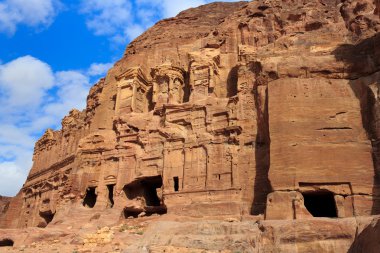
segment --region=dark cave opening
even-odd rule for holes
[[[45,221],[44,225],[43,223],[41,223],[37,226],[39,227],[43,227],[42,228],[46,227],[49,223],[51,223],[54,218],[55,214],[56,213],[53,213],[49,211],[50,212],[45,212],[41,213],[40,211],[40,217],[42,217]]]
[[[147,206],[160,206],[160,200],[157,194],[157,190],[156,189],[161,187],[162,185],[162,178],[160,177],[153,177],[151,178],[147,178],[141,181],[141,184],[143,188],[144,196],[146,203]]]
[[[237,66],[236,66],[232,68],[228,75],[227,82],[227,97],[232,97],[237,95],[238,91],[237,82],[238,84],[238,71],[239,67]]]
[[[133,200],[142,199],[141,206],[139,207],[126,207],[124,210],[124,214],[125,218],[132,217],[138,217],[139,213],[145,212],[145,215],[148,216],[154,214],[165,214],[167,211],[166,206],[162,203],[157,193],[157,189],[162,187],[162,176],[155,176],[153,177],[148,177],[142,178],[127,185],[123,189],[126,195],[129,200]]]
[[[309,192],[303,193],[304,200],[304,204],[307,210],[315,217],[327,217],[334,218],[338,217],[337,214],[337,210],[333,192],[327,191],[316,191],[314,192]]]
[[[124,208],[123,213],[125,219],[126,217],[126,219],[130,217],[137,218],[138,218],[139,214],[143,212],[139,209],[129,208]]]
[[[107,185],[108,193],[108,197],[111,209],[114,205],[114,200],[113,196],[115,184],[110,184],[112,185]]]
[[[13,247],[14,243],[14,241],[10,239],[2,239],[4,240],[0,240],[0,247]]]
[[[86,192],[86,195],[83,201],[83,206],[90,208],[93,208],[95,206],[97,198],[96,192],[96,187],[89,187]]]
[[[179,178],[177,177],[173,177],[174,185],[174,191],[177,192],[178,192],[179,188]]]

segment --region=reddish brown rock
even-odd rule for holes
[[[351,246],[348,252],[350,253],[357,252],[364,252],[373,253],[377,252],[380,248],[380,242],[378,239],[380,235],[380,220],[378,219],[374,219],[371,223],[366,226],[362,227],[354,242]]]
[[[379,1],[352,0],[342,1],[300,1],[259,0],[253,2],[215,3],[182,12],[177,17],[160,21],[128,46],[123,57],[90,91],[85,111],[72,110],[62,121],[62,130],[56,131],[48,130],[35,145],[34,163],[26,182],[18,195],[12,199],[6,212],[0,221],[0,227],[19,228],[41,227],[48,234],[50,230],[59,234],[66,227],[76,230],[89,229],[85,244],[97,244],[99,238],[94,235],[95,223],[110,226],[125,221],[136,222],[149,216],[166,214],[147,228],[147,234],[141,242],[132,242],[128,252],[141,252],[149,245],[150,252],[187,252],[191,250],[225,250],[229,252],[346,252],[355,245],[363,245],[356,232],[371,223],[371,215],[380,214],[380,126],[379,94],[380,68]],[[198,218],[193,224],[179,224],[174,221],[179,216]],[[225,219],[238,224],[218,225],[212,222]],[[112,241],[110,232],[101,230],[105,238]],[[203,238],[206,230],[211,236]]]
[[[8,208],[9,208],[9,204],[11,200],[11,198],[9,197],[0,196],[0,216],[5,213],[6,213]]]

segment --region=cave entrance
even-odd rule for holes
[[[110,184],[112,185],[107,185],[108,192],[108,196],[109,202],[111,209],[114,205],[114,199],[113,197],[115,184]]]
[[[96,191],[96,187],[88,187],[86,191],[86,195],[83,201],[83,206],[90,208],[93,208],[95,206],[97,198]]]
[[[337,210],[333,192],[327,191],[315,191],[313,192],[307,192],[303,193],[304,200],[304,204],[307,210],[315,217],[324,217],[337,218]]]
[[[41,212],[39,213],[40,217],[44,219],[45,222],[41,222],[37,225],[39,226],[37,227],[44,228],[50,223],[51,223],[54,218],[55,214],[50,211],[46,212]]]
[[[179,191],[179,178],[177,177],[173,177],[174,185],[174,191],[177,192]]]
[[[135,201],[140,201],[139,206],[127,207],[124,210],[124,215],[127,219],[129,216],[136,217],[141,213],[145,212],[147,216],[155,213],[158,214],[164,214],[167,210],[165,205],[161,201],[157,193],[157,189],[162,187],[162,176],[156,176],[154,177],[147,177],[139,179],[127,185],[123,189],[128,199]]]
[[[227,80],[227,97],[232,97],[237,95],[238,93],[238,74],[239,68],[240,67],[236,66],[232,68],[228,75]]]
[[[159,198],[157,193],[157,189],[162,187],[162,180],[161,176],[157,177],[153,177],[147,178],[141,181],[141,184],[143,188],[145,201],[146,202],[146,206],[160,206],[161,202]]]
[[[2,239],[4,240],[0,240],[0,247],[13,247],[14,243],[14,241],[10,239]]]

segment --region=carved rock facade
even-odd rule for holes
[[[48,130],[35,145],[34,163],[27,180],[21,191],[11,202],[0,222],[1,227],[45,227],[51,222],[57,222],[74,212],[92,208],[98,211],[113,209],[125,218],[168,213],[183,215],[265,215],[266,219],[290,220],[317,217],[347,217],[380,214],[379,161],[379,112],[378,91],[380,83],[380,63],[379,10],[378,1],[268,1],[260,0],[247,3],[216,3],[183,12],[174,18],[161,21],[129,45],[123,58],[90,90],[86,109],[81,112],[74,109],[62,122],[62,131]]]

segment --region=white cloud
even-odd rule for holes
[[[16,194],[21,188],[27,176],[25,173],[24,169],[17,164],[17,162],[2,162],[4,163],[0,163],[0,171],[1,175],[0,180],[1,190],[1,194],[5,196],[12,196]]]
[[[165,0],[164,2],[163,0],[164,6],[164,8],[166,16],[169,17],[175,16],[180,12],[189,8],[196,7],[207,3],[204,1],[199,0],[195,1],[183,1],[169,0]]]
[[[93,31],[97,35],[114,35],[123,30],[124,26],[131,23],[132,11],[132,3],[128,0],[86,0],[82,2],[82,6],[81,11],[88,15],[86,24],[89,29]]]
[[[17,127],[17,126],[10,124],[6,124],[2,123],[4,124],[0,124],[1,129],[0,136],[0,144],[2,145],[2,151],[0,152],[9,152],[9,150],[5,150],[3,147],[5,145],[15,147],[24,148],[28,148],[33,147],[34,141],[34,139],[30,136],[29,135],[27,129]]]
[[[92,63],[87,72],[88,75],[91,76],[102,76],[106,74],[109,69],[113,66],[113,63]]]
[[[18,25],[25,25],[31,27],[46,27],[50,25],[61,7],[60,1],[56,0],[7,0],[0,2],[0,32],[4,32],[13,35],[16,31]]]
[[[72,108],[84,109],[86,104],[86,99],[90,86],[91,77],[104,74],[113,64],[94,63],[87,70],[81,71],[74,70],[54,72],[48,64],[30,56],[24,56],[7,63],[0,65],[0,99],[2,103],[0,110],[0,195],[15,195],[22,185],[31,167],[33,150],[35,141],[39,138],[46,128],[59,128],[62,119]]]
[[[62,71],[56,73],[56,83],[58,90],[56,94],[58,98],[53,102],[48,104],[43,108],[45,115],[49,115],[53,121],[58,123],[71,109],[75,108],[80,109],[84,109],[86,105],[86,99],[90,86],[90,81],[88,77],[81,73],[77,71]]]
[[[0,88],[7,94],[7,98],[2,98],[6,107],[19,107],[30,106],[34,107],[39,106],[46,91],[53,86],[54,78],[50,66],[30,56],[25,56],[17,59],[4,65],[0,66]]]
[[[134,25],[131,25],[127,28],[124,31],[124,37],[133,39],[136,38],[144,32],[146,28],[145,27],[145,26],[140,25],[136,24],[132,24]]]
[[[34,138],[30,135],[26,129],[18,128],[13,125],[8,125],[0,124],[1,133],[0,136],[0,147],[1,145],[0,154],[0,195],[7,196],[13,196],[20,190],[27,176],[27,174],[32,164],[33,147],[35,142]]]

